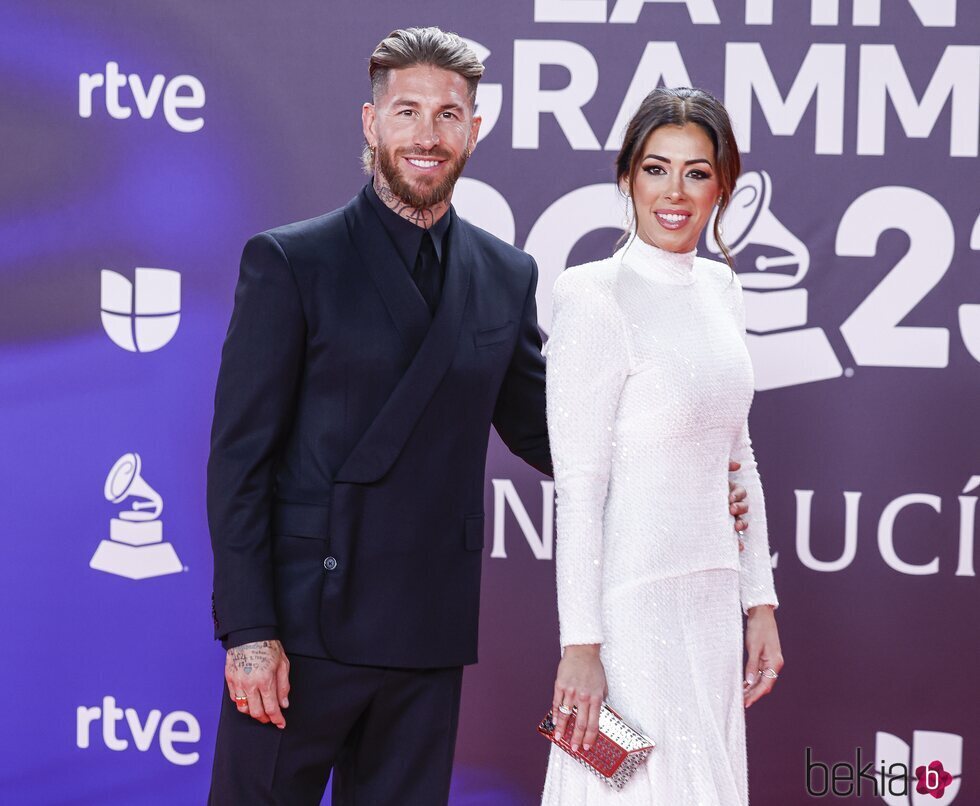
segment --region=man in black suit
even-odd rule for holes
[[[332,767],[335,803],[436,805],[447,801],[463,665],[476,662],[486,447],[491,423],[511,450],[545,473],[551,473],[544,405],[544,367],[535,312],[536,265],[528,255],[458,218],[449,204],[453,187],[476,142],[481,119],[474,115],[475,89],[484,67],[460,38],[433,28],[396,31],[377,47],[370,64],[374,103],[363,106],[363,126],[372,181],[340,211],[257,235],[245,245],[232,320],[222,354],[208,471],[208,508],[215,562],[214,605],[216,632],[228,650],[225,699],[220,721],[211,789],[212,803],[318,803]]]
[[[333,804],[431,806],[448,800],[463,665],[476,662],[486,447],[491,424],[513,452],[544,473],[551,473],[544,402],[544,366],[535,309],[536,265],[528,255],[458,218],[450,204],[453,187],[477,141],[480,118],[474,115],[475,92],[483,67],[460,37],[432,28],[397,30],[380,43],[369,62],[374,104],[364,104],[365,164],[374,177],[342,210],[255,236],[246,245],[218,381],[208,478],[208,509],[215,563],[214,630],[229,652],[211,788],[211,804],[317,804],[333,769]]]

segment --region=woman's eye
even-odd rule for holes
[[[649,165],[651,166],[646,166],[643,170],[649,174],[655,175],[659,175],[665,173],[662,167],[658,165]]]
[[[710,176],[704,172],[699,170],[694,170],[689,173],[689,176],[692,178],[701,180],[710,178]]]

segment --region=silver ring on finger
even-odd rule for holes
[[[558,709],[561,714],[568,716],[573,713],[573,709],[563,703],[563,704],[559,705]]]
[[[767,679],[776,680],[779,676],[775,670],[770,667],[766,667],[768,668],[760,670],[760,674]]]

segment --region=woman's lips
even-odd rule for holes
[[[656,210],[655,216],[659,224],[664,228],[668,230],[678,230],[684,227],[690,219],[692,214],[686,211],[676,210]]]

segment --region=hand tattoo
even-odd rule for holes
[[[276,650],[271,641],[258,641],[228,650],[228,662],[232,667],[249,675],[254,671],[265,671],[271,669],[273,665],[272,656]]]

